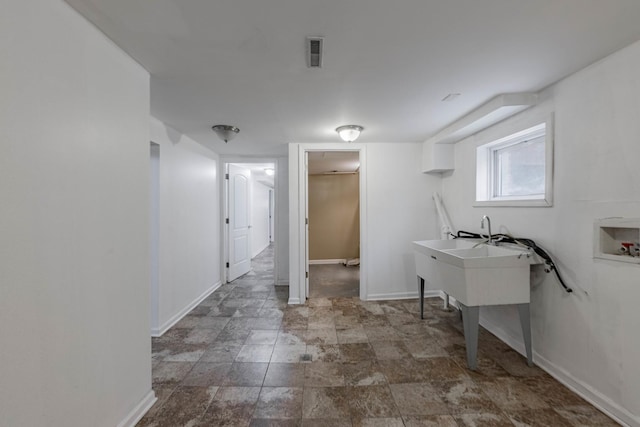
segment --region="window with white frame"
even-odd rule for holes
[[[477,147],[476,160],[476,206],[552,206],[552,153],[551,120]]]

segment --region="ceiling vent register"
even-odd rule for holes
[[[307,68],[322,68],[322,59],[324,39],[321,37],[307,37],[306,42],[307,64]]]

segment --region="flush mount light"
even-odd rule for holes
[[[265,174],[269,176],[273,176],[275,173],[274,169],[272,168],[265,168],[264,170]]]
[[[357,139],[364,128],[358,125],[345,125],[337,128],[336,131],[344,142],[352,142]]]
[[[239,132],[239,128],[234,126],[226,125],[213,125],[212,129],[218,136],[221,139],[226,143],[235,137],[235,135]]]

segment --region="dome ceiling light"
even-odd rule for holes
[[[342,140],[346,142],[352,142],[357,139],[364,128],[358,125],[344,125],[337,128],[336,131],[339,135]]]
[[[222,140],[226,143],[234,138],[240,131],[238,127],[227,125],[213,125],[212,129],[218,136]]]

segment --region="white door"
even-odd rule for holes
[[[228,281],[234,280],[245,273],[249,272],[251,266],[250,221],[249,190],[250,192],[249,183],[250,171],[233,164],[229,164],[229,179],[228,183],[229,189],[228,193],[229,247]]]
[[[309,219],[308,208],[308,152],[305,152],[304,167],[305,168],[304,175],[304,185],[306,189],[305,194],[305,201],[304,199],[305,207],[305,272],[305,297],[309,298],[310,293],[309,280],[309,225],[308,217]]]

